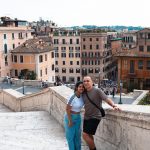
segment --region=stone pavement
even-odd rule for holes
[[[0,110],[2,109],[3,113],[0,112],[0,150],[68,150],[68,148],[65,137],[64,136],[64,130],[55,119],[51,116],[50,116],[48,112],[41,111],[31,112],[11,112],[10,114],[10,110],[6,108],[2,105],[0,105]]]

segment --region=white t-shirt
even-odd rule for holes
[[[72,106],[71,110],[75,112],[80,112],[82,108],[84,105],[84,104],[83,100],[82,95],[78,98],[74,93],[72,96],[71,95],[67,102],[68,105]]]

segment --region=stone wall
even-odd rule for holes
[[[150,138],[150,106],[128,105],[120,105],[122,112],[116,112],[111,109],[107,104],[103,104],[106,111],[106,117],[102,119],[95,136],[95,139],[98,150],[149,150],[150,144],[149,140]],[[10,108],[15,111],[30,111],[43,110],[48,111],[63,127],[63,117],[65,112],[66,102],[67,97],[74,91],[64,86],[59,86],[57,87],[53,87],[46,89],[42,92],[26,96],[18,93],[18,94],[10,90],[5,90],[0,94],[0,98],[3,98],[0,102],[4,104]]]

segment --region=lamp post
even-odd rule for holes
[[[122,91],[122,87],[123,85],[121,79],[120,81],[120,98],[118,104],[122,104],[122,97],[121,99],[122,94],[121,96]]]
[[[100,88],[100,72],[99,70],[99,75],[98,84],[98,88]]]
[[[22,90],[23,88],[22,92],[24,95],[24,79],[22,79]]]

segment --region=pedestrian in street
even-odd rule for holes
[[[103,109],[102,108],[102,100],[103,100],[107,103],[115,110],[120,110],[120,108],[116,105],[114,103],[111,99],[107,97],[107,96],[101,89],[94,87],[93,88],[93,83],[91,77],[89,76],[85,76],[83,79],[83,83],[85,88],[85,92],[83,93],[84,107],[85,111],[83,125],[83,138],[86,142],[89,147],[90,150],[96,150],[95,143],[94,144],[94,139],[93,135],[95,135],[96,131],[97,128],[101,120],[102,116],[106,115],[105,114]]]
[[[80,81],[76,83],[74,92],[70,97],[68,100],[66,108],[66,113],[64,117],[64,122],[66,138],[68,143],[69,149],[70,150],[81,150],[81,117],[80,112],[84,104],[83,101],[82,94],[84,90],[83,82]]]

